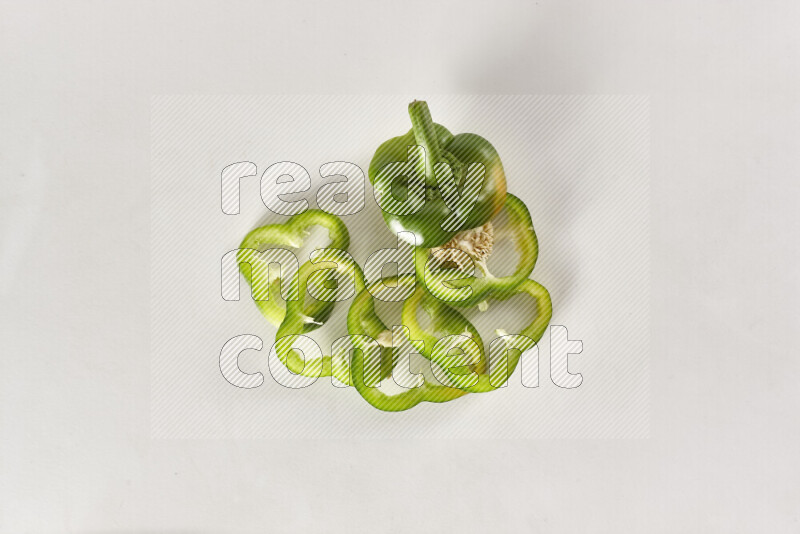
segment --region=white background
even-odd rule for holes
[[[0,532],[180,531],[385,531],[736,532],[797,532],[800,527],[798,443],[798,360],[790,338],[798,328],[798,202],[800,5],[791,1],[615,1],[346,3],[126,2],[3,2],[0,14],[0,175],[3,181],[0,274],[2,305],[0,377]],[[150,377],[148,296],[150,98],[169,93],[651,94],[651,229],[651,438],[644,440],[609,440],[163,441],[150,440]]]

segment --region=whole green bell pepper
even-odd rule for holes
[[[374,154],[369,169],[369,176],[373,186],[381,186],[396,197],[405,198],[413,194],[415,185],[408,176],[396,178],[390,188],[383,185],[389,179],[382,173],[388,164],[407,161],[410,146],[422,146],[425,151],[424,169],[419,169],[419,175],[424,176],[424,203],[416,212],[398,215],[383,209],[384,220],[393,232],[407,231],[415,233],[416,245],[431,248],[444,244],[460,231],[481,226],[502,208],[506,195],[506,179],[500,158],[494,147],[484,138],[471,132],[454,135],[443,126],[433,122],[426,101],[415,101],[408,105],[413,128],[404,135],[393,138],[383,143]],[[436,164],[449,163],[460,196],[463,192],[470,165],[475,163],[482,164],[485,170],[483,185],[475,198],[475,203],[464,207],[462,215],[464,221],[458,228],[443,228],[443,224],[453,210],[452,205],[448,206],[443,197],[454,198],[444,193],[437,178],[441,176],[435,169]]]

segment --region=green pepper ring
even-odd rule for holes
[[[478,378],[477,383],[467,386],[435,384],[427,380],[420,386],[396,395],[387,395],[376,388],[367,386],[364,382],[365,371],[363,350],[353,350],[350,366],[351,372],[351,382],[365,400],[378,409],[391,412],[407,410],[422,402],[440,403],[456,399],[467,393],[480,393],[492,391],[501,387],[515,371],[522,353],[530,348],[541,339],[552,316],[552,304],[549,293],[542,285],[532,280],[525,280],[514,292],[492,295],[498,300],[505,300],[518,293],[525,293],[537,301],[537,315],[527,327],[519,333],[527,338],[524,343],[504,352],[505,365],[505,375],[487,374],[485,357],[477,366]],[[483,357],[486,352],[479,334],[473,325],[456,310],[435,299],[419,285],[414,294],[403,303],[402,322],[409,329],[410,341],[419,353],[435,363],[443,363],[442,359],[432,353],[438,339],[428,332],[441,330],[443,325],[452,334],[466,333],[475,340]],[[355,297],[348,313],[348,329],[351,335],[364,336],[375,339],[388,329],[374,310],[374,298],[370,291],[375,289],[374,285],[364,289]],[[417,309],[427,306],[436,312],[431,314],[433,325],[425,329],[418,323]],[[396,363],[392,356],[393,349],[385,346],[382,350],[382,377],[387,377],[386,362],[392,360],[392,370]],[[410,275],[385,280],[402,284]]]
[[[487,361],[485,348],[480,336],[472,324],[465,317],[471,337],[478,343],[482,358],[481,363],[476,366],[478,374],[478,382],[470,386],[457,386],[468,392],[479,393],[492,391],[499,388],[496,383],[504,384],[513,373],[523,352],[529,349],[541,339],[552,317],[552,301],[546,288],[534,280],[526,279],[511,292],[505,291],[492,294],[491,298],[498,300],[506,300],[517,294],[525,294],[533,298],[537,304],[537,314],[533,321],[519,333],[528,340],[514,347],[514,351],[506,351],[504,356],[507,360],[506,373],[499,380],[493,369],[489,375],[485,373]],[[418,341],[418,348],[431,346],[437,342],[436,338],[429,333],[429,329],[424,328],[419,324],[416,311],[420,307],[447,308],[447,306],[427,292],[418,290],[404,303],[402,315],[403,324],[409,328],[412,344]],[[420,350],[419,352],[436,363],[438,359],[430,350]]]
[[[359,292],[353,300],[348,313],[348,329],[351,335],[358,337],[354,343],[357,349],[352,351],[350,360],[351,380],[357,391],[368,403],[382,411],[395,412],[407,410],[422,402],[442,403],[464,396],[467,392],[459,389],[424,381],[421,386],[407,390],[397,395],[387,395],[378,388],[366,385],[364,374],[365,373],[363,335],[375,340],[388,329],[374,310],[374,297],[370,291],[378,290],[377,285],[386,282],[401,284],[413,278],[411,274],[398,277],[390,277],[377,282]],[[393,369],[395,364],[392,347],[381,347],[382,374],[386,373],[387,362],[391,362],[388,375]]]
[[[309,234],[308,229],[314,226],[321,226],[327,230],[331,241],[329,248],[347,249],[350,242],[349,232],[343,222],[338,217],[316,209],[312,209],[291,217],[286,223],[261,226],[250,231],[242,241],[238,258],[240,271],[249,285],[253,285],[253,270],[248,260],[248,250],[259,250],[267,244],[283,248],[289,247],[299,249]],[[279,277],[275,277],[269,288],[269,300],[255,300],[256,304],[264,317],[276,327],[280,326],[286,314],[286,307],[281,305],[279,289],[281,282]],[[329,317],[333,307],[328,302],[319,302],[307,313],[323,323]],[[307,332],[320,326],[309,322],[303,329]]]
[[[323,257],[307,262],[301,266],[298,277],[292,282],[299,285],[298,299],[287,302],[285,316],[276,334],[275,351],[282,363],[293,373],[311,377],[333,376],[343,384],[351,385],[349,365],[337,364],[334,355],[324,355],[321,359],[309,361],[292,349],[292,344],[297,336],[306,333],[306,325],[310,319],[309,313],[315,306],[306,306],[306,298],[308,285],[316,273],[331,269],[339,273],[351,275],[354,282],[356,295],[364,289],[364,275],[357,263],[353,261],[345,251],[328,247]],[[333,307],[336,302],[316,301]],[[347,256],[339,254],[344,252]]]
[[[471,287],[472,295],[463,300],[456,300],[452,293],[437,279],[447,278],[447,271],[452,269],[443,269],[440,276],[425,269],[430,256],[430,249],[419,247],[415,248],[415,268],[418,279],[422,280],[427,290],[435,297],[457,307],[467,307],[475,305],[490,296],[497,299],[502,299],[503,295],[512,294],[519,285],[528,279],[536,264],[538,256],[538,241],[528,209],[522,201],[512,194],[507,194],[504,207],[510,218],[509,224],[515,235],[514,243],[520,258],[516,270],[512,275],[503,277],[479,277],[475,276],[444,282],[454,289]]]

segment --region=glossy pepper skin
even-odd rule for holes
[[[425,149],[425,203],[417,212],[404,215],[397,215],[383,211],[384,220],[393,232],[403,230],[413,232],[417,238],[417,245],[430,248],[444,244],[460,231],[480,226],[493,217],[503,206],[506,195],[506,180],[501,160],[495,148],[485,138],[473,133],[464,133],[453,135],[447,128],[433,122],[426,101],[415,101],[408,105],[413,128],[407,133],[384,142],[375,153],[369,167],[370,180],[374,186],[381,170],[389,163],[408,160],[408,146],[418,145]],[[433,166],[441,161],[450,164],[457,184],[462,185],[468,166],[473,163],[482,163],[485,169],[485,181],[472,210],[460,228],[449,231],[442,228],[442,223],[451,211],[441,196]],[[399,178],[394,190],[401,199],[406,196],[408,188],[408,177]]]

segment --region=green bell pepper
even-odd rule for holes
[[[345,385],[351,385],[349,363],[342,354],[323,355],[321,359],[310,359],[300,355],[292,347],[298,336],[307,333],[310,312],[316,308],[313,304],[308,305],[307,296],[313,286],[317,294],[331,300],[322,301],[312,298],[315,302],[326,302],[332,309],[336,301],[347,300],[348,296],[338,281],[324,275],[336,275],[353,281],[352,296],[362,291],[364,287],[364,276],[362,270],[344,250],[328,248],[316,252],[299,270],[299,275],[293,279],[292,283],[297,285],[297,299],[288,301],[286,305],[285,316],[276,334],[275,351],[279,359],[292,373],[310,377],[333,376]],[[328,287],[333,279],[338,287]]]
[[[295,273],[282,273],[282,277],[274,276],[272,282],[267,279],[266,267],[253,252],[268,248],[300,249],[310,234],[309,229],[314,226],[320,226],[328,231],[331,248],[346,249],[349,245],[350,240],[347,228],[338,217],[317,209],[312,209],[290,217],[285,224],[273,224],[255,228],[247,234],[241,244],[237,258],[240,271],[257,297],[255,301],[263,316],[276,327],[280,326],[287,312],[279,291],[282,278],[293,277]],[[329,317],[333,307],[330,302],[316,302],[307,312],[315,321],[306,323],[303,331],[310,331],[316,328]]]
[[[488,295],[500,299],[505,295],[513,293],[518,285],[528,278],[535,266],[538,256],[538,243],[529,212],[524,203],[515,196],[509,193],[506,197],[504,209],[493,219],[493,240],[500,241],[506,239],[512,240],[519,258],[515,271],[511,275],[499,277],[492,275],[482,257],[481,252],[470,239],[470,235],[465,237],[463,243],[458,241],[458,235],[452,243],[453,249],[444,248],[434,249],[419,247],[415,248],[415,267],[418,278],[432,295],[454,306],[466,307],[485,302]],[[459,250],[466,261],[461,264],[442,265],[436,255]],[[473,262],[483,276],[475,276]]]
[[[402,313],[402,322],[407,331],[400,339],[400,346],[410,343],[413,352],[419,353],[432,362],[433,377],[426,379],[417,387],[408,389],[396,395],[390,395],[367,383],[367,376],[388,377],[398,362],[394,346],[387,346],[388,328],[374,311],[374,298],[368,289],[379,290],[380,284],[361,291],[354,300],[348,313],[348,329],[356,338],[350,364],[351,382],[364,399],[378,409],[392,412],[408,410],[422,402],[441,403],[456,399],[467,393],[483,393],[504,387],[517,366],[521,355],[541,339],[552,316],[552,306],[549,294],[543,286],[532,280],[525,280],[512,292],[491,296],[503,301],[517,294],[525,294],[536,301],[537,313],[532,322],[517,335],[509,335],[500,329],[496,333],[500,336],[491,343],[488,350],[490,357],[486,360],[483,342],[477,330],[462,314],[435,298],[418,285],[411,297],[404,302]],[[423,327],[418,320],[419,310],[424,310],[430,318],[430,324]],[[375,358],[375,340],[384,340],[379,360]],[[393,280],[399,283],[413,283],[413,277],[407,275]],[[462,354],[450,355],[457,348]],[[370,362],[364,357],[371,353]],[[398,337],[392,336],[392,345]]]
[[[433,123],[426,103],[414,101],[408,106],[413,128],[406,134],[383,143],[374,155],[368,171],[379,201],[389,198],[389,210],[382,204],[384,220],[393,232],[413,231],[415,273],[379,280],[367,287],[363,272],[346,251],[351,238],[340,218],[317,209],[292,216],[286,223],[258,227],[244,238],[238,255],[239,269],[249,284],[261,313],[278,328],[273,350],[291,373],[308,377],[333,376],[335,385],[352,385],[367,402],[380,410],[392,412],[407,410],[423,402],[442,403],[473,393],[487,392],[504,386],[517,366],[522,353],[539,342],[552,316],[552,304],[546,288],[528,278],[536,264],[539,246],[530,215],[523,201],[508,193],[500,157],[490,143],[476,134],[452,134],[443,126]],[[503,300],[522,294],[536,301],[537,314],[519,334],[510,335],[498,327],[497,336],[486,348],[479,333],[464,314],[467,307],[487,308],[489,299]],[[337,302],[351,299],[346,325],[350,335],[337,338],[327,356],[304,336],[330,319]],[[401,326],[387,327],[375,311],[375,301],[384,292],[408,285],[416,286],[402,306]],[[258,253],[264,249],[301,249],[313,225],[327,229],[331,242],[329,248],[315,250],[302,266],[284,250],[265,258]],[[405,354],[420,353],[430,364],[396,395],[380,385],[388,376],[397,379],[407,374],[397,372]],[[512,274],[498,276],[489,271],[487,261],[496,243],[511,241],[520,257]],[[281,275],[269,277],[269,263],[281,260]],[[428,314],[428,323],[420,323],[420,312]],[[291,260],[291,268],[284,268],[284,259]]]
[[[412,196],[418,184],[407,176],[402,179],[391,180],[384,172],[391,163],[407,161],[409,154],[408,147],[418,145],[425,149],[425,169],[418,168],[418,174],[424,176],[424,204],[414,212],[400,215],[383,210],[383,216],[386,223],[393,232],[407,231],[415,234],[417,245],[431,248],[444,244],[460,231],[480,226],[490,219],[502,208],[506,194],[506,179],[500,158],[494,147],[485,139],[473,133],[452,134],[443,126],[433,122],[426,101],[414,101],[408,106],[413,128],[407,133],[384,142],[376,151],[369,166],[369,176],[373,186],[387,194],[403,199]],[[482,187],[475,197],[475,202],[459,208],[463,223],[454,229],[445,222],[454,210],[446,204],[444,198],[454,198],[452,189],[443,190],[444,183],[439,182],[442,173],[436,172],[437,164],[449,163],[460,196],[465,194],[465,185],[471,163],[483,164],[485,175]]]
[[[409,343],[407,336],[391,336],[391,343],[387,339],[389,329],[375,312],[373,292],[385,290],[384,282],[391,284],[415,284],[413,275],[406,275],[384,279],[361,291],[352,302],[348,315],[348,330],[354,338],[355,348],[350,361],[351,381],[361,396],[371,405],[383,411],[394,412],[407,410],[422,402],[440,403],[456,399],[466,394],[464,390],[439,384],[429,380],[423,380],[421,384],[395,395],[386,394],[378,385],[370,385],[367,377],[379,375],[383,377],[390,375],[398,362],[397,352]],[[471,325],[459,313],[438,313],[434,319],[434,329],[444,329],[449,335],[462,332]],[[373,356],[368,362],[366,356],[373,351],[375,344],[374,339],[380,343],[380,361]],[[397,348],[393,346],[395,341],[399,341]],[[431,346],[420,351],[430,350]]]
[[[445,373],[450,383],[464,391],[475,393],[488,392],[504,386],[515,370],[522,353],[530,348],[542,338],[552,316],[552,302],[548,291],[538,282],[527,279],[510,292],[504,291],[491,294],[490,299],[505,300],[522,293],[536,301],[537,313],[533,320],[517,335],[511,335],[498,328],[495,333],[499,336],[491,342],[488,352],[490,358],[485,358],[486,352],[483,342],[477,330],[467,319],[445,304],[420,288],[404,303],[402,315],[403,324],[409,329],[411,342],[419,349],[434,347],[434,350],[419,350],[421,354],[446,370],[461,362],[448,354],[454,348],[459,348],[466,354],[470,375]],[[450,343],[443,343],[434,336],[431,329],[423,327],[418,320],[418,309],[424,309],[434,321],[448,320],[454,322],[448,329],[462,334],[462,338]]]

